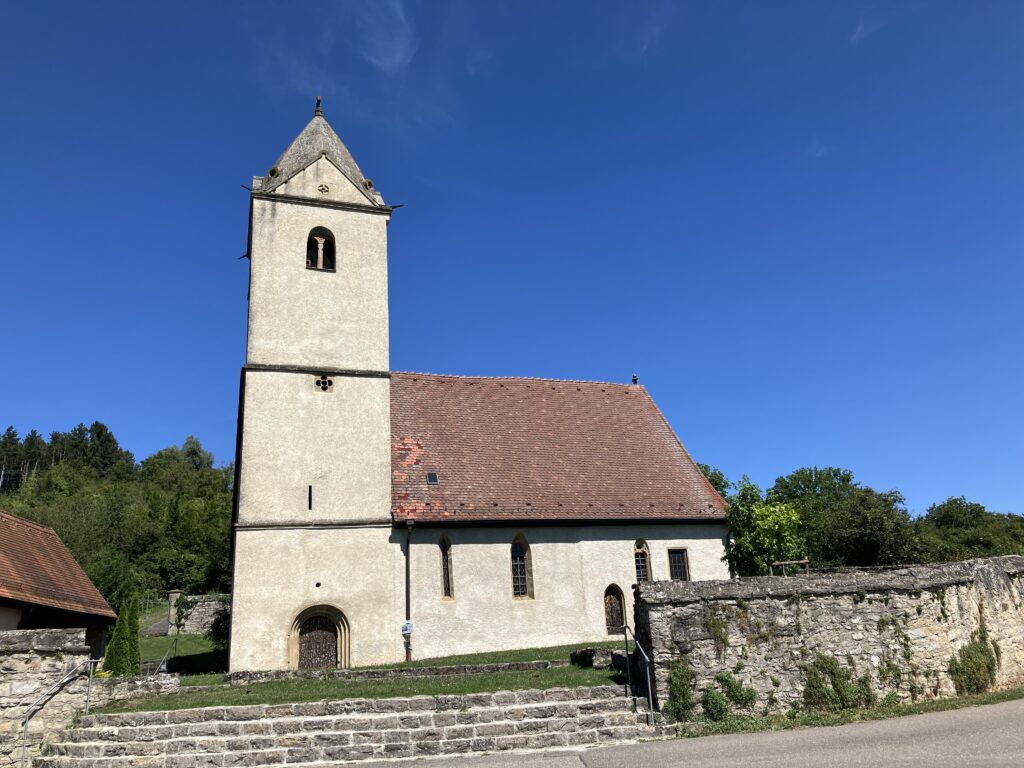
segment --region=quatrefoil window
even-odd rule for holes
[[[321,375],[316,378],[315,382],[315,386],[324,392],[331,392],[333,385],[333,379],[332,379],[325,375]]]
[[[329,186],[326,184],[320,184],[317,189],[322,194],[326,195],[329,191]]]

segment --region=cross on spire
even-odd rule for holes
[[[322,106],[322,101],[319,95],[316,98],[316,103],[314,116],[323,117]]]

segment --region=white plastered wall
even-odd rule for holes
[[[245,404],[239,490],[239,525],[390,521],[390,381],[386,378],[358,376],[334,376],[330,393],[317,390],[313,373],[246,371]],[[313,486],[311,511],[309,507],[309,486]]]
[[[723,562],[725,527],[719,524],[637,525],[569,527],[415,528],[412,538],[412,617],[414,624],[413,649],[416,658],[587,642],[614,639],[605,632],[604,592],[613,583],[623,592],[626,621],[633,625],[634,544],[639,538],[647,541],[653,580],[669,579],[668,549],[687,549],[691,580],[730,578],[727,565]],[[530,545],[534,598],[516,598],[511,595],[510,547],[516,535],[522,534]],[[442,598],[439,543],[442,533],[451,541],[453,599]]]
[[[398,535],[387,526],[327,529],[238,530],[236,538],[236,561],[232,618],[231,671],[289,669],[289,636],[297,615],[309,607],[328,606],[342,613],[349,627],[351,664],[358,666],[399,661],[405,657],[401,626],[404,616],[404,558]]]
[[[247,363],[303,367],[327,366],[336,369],[385,371],[389,369],[387,290],[387,216],[279,200],[255,198],[252,203],[251,277]],[[307,237],[313,228],[321,226],[331,230],[336,242],[336,272],[323,272],[305,268]]]

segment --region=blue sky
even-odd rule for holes
[[[1024,172],[1024,3],[619,2],[391,2],[14,4],[5,9],[6,44],[0,50],[0,138],[6,158],[0,204],[4,344],[0,423],[46,432],[100,419],[140,458],[194,433],[224,462],[233,455],[238,373],[245,344],[247,196],[240,185],[265,172],[311,116],[314,95],[323,94],[325,114],[390,204],[404,204],[390,226],[391,350],[394,370],[626,381],[636,371],[697,459],[764,484],[803,465],[841,465],[877,489],[901,489],[914,513],[951,495],[965,495],[995,510],[1024,512],[1022,375],[1024,371]]]

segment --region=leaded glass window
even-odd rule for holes
[[[511,549],[511,565],[513,597],[532,597],[532,588],[530,568],[530,557],[528,545],[518,537],[513,543]]]
[[[670,577],[672,580],[689,581],[687,554],[685,549],[671,549],[668,551],[670,570]]]
[[[649,553],[646,544],[643,540],[638,540],[635,545],[634,550],[634,554],[636,577],[637,583],[647,582],[651,580],[649,562]]]

